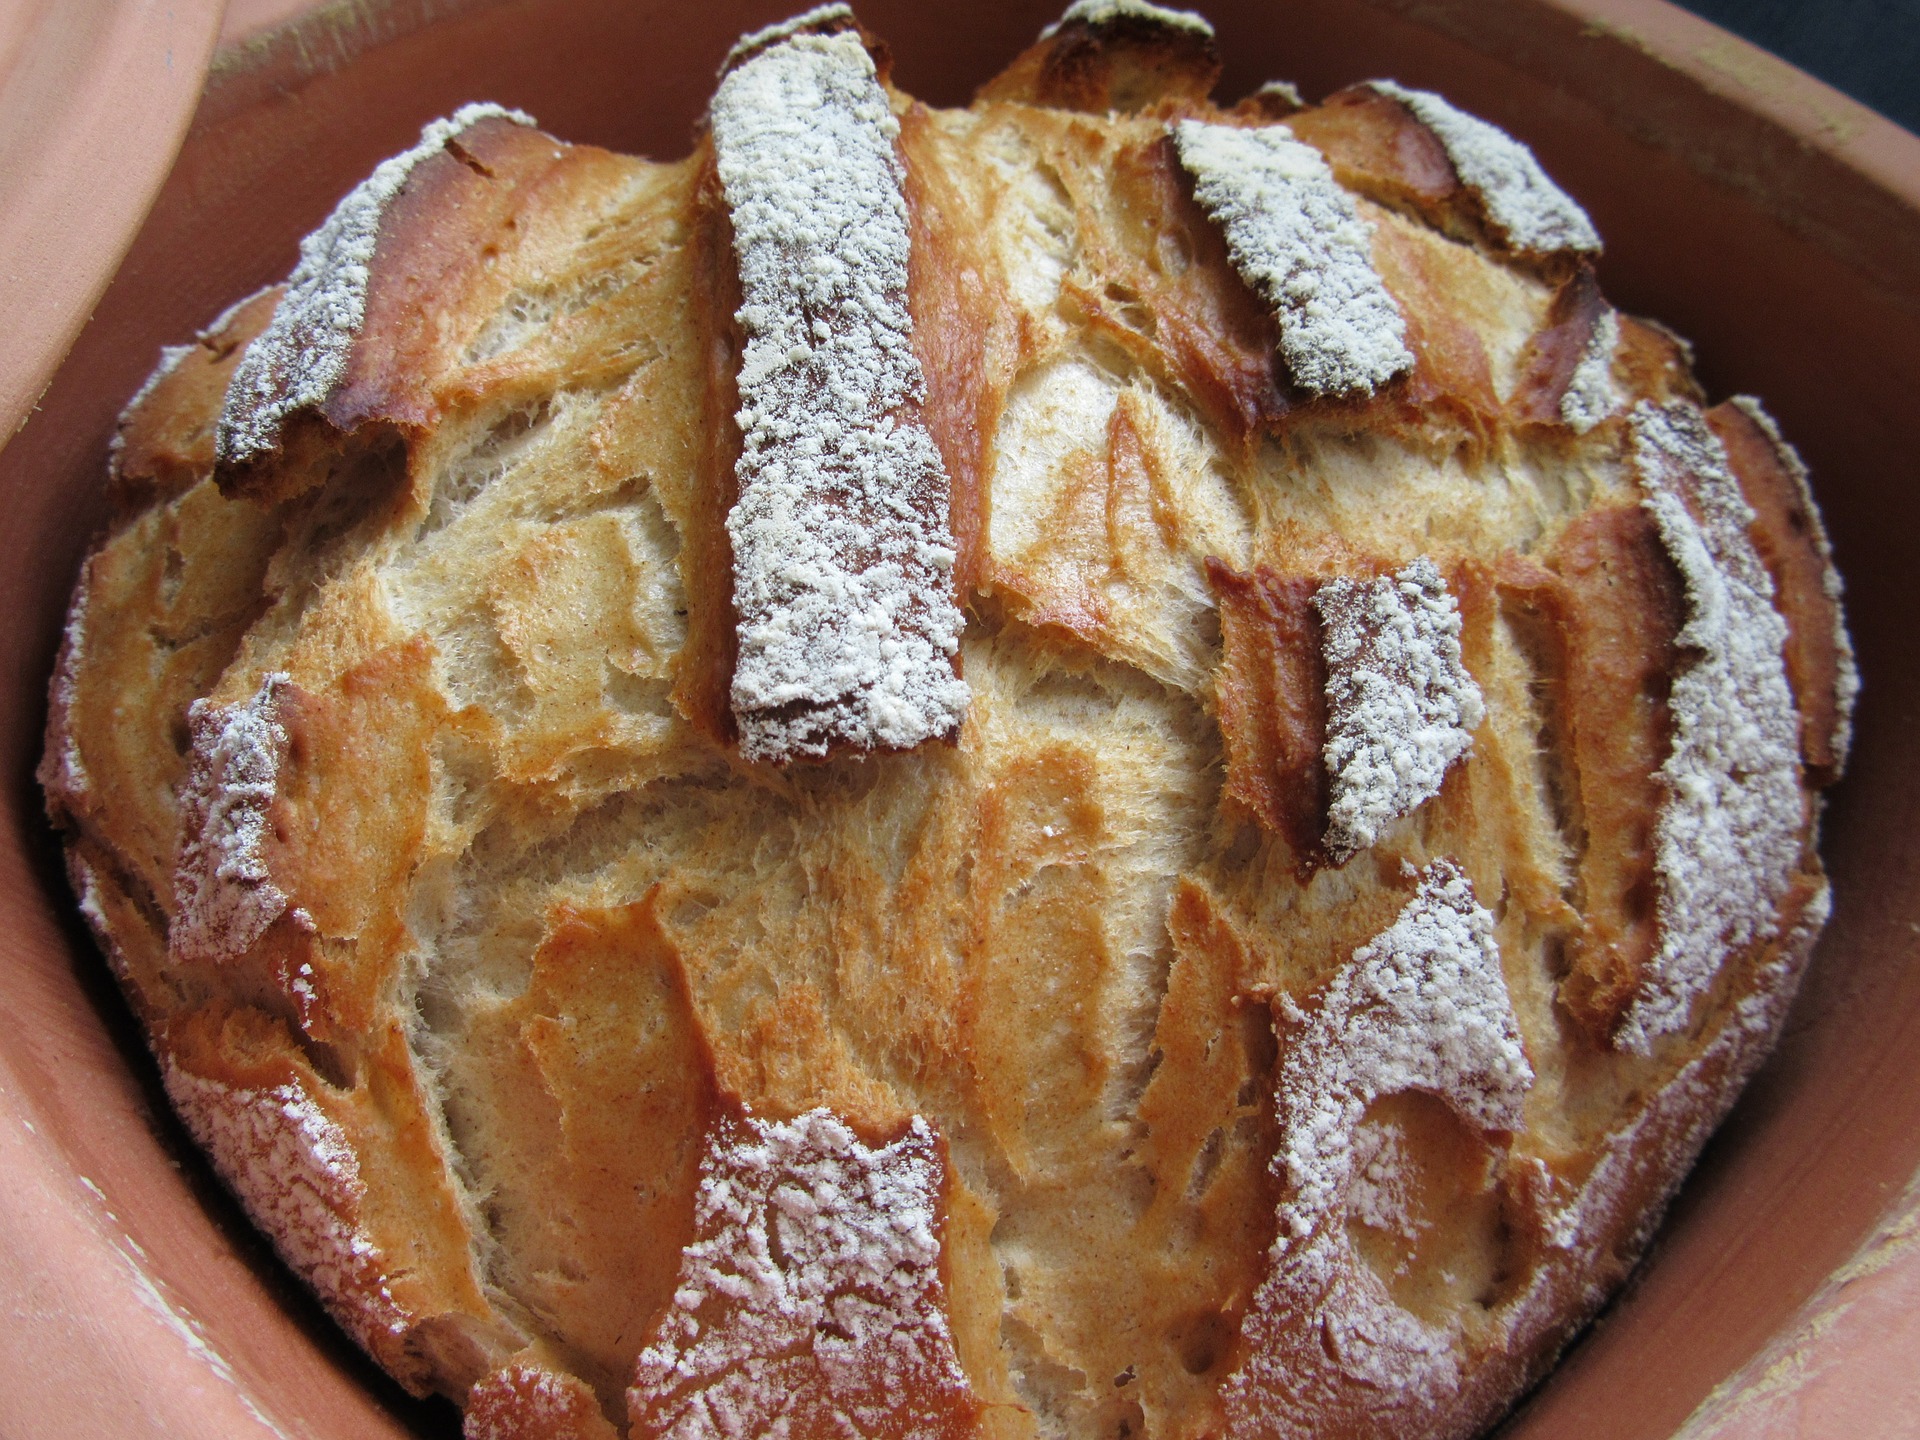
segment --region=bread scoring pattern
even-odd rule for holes
[[[1677,1179],[1769,1043],[1825,914],[1811,789],[1838,773],[1854,687],[1830,559],[1793,453],[1752,406],[1705,407],[1679,341],[1608,306],[1581,249],[1523,244],[1495,214],[1488,179],[1409,103],[1364,85],[1306,107],[1273,86],[1229,110],[1206,98],[1219,67],[1206,26],[1144,4],[1078,5],[962,112],[924,108],[890,86],[882,48],[834,5],[743,40],[694,155],[657,166],[484,119],[417,161],[380,210],[347,384],[242,467],[215,453],[224,397],[284,292],[254,296],[166,361],[123,420],[113,459],[114,523],[87,564],[55,685],[44,779],[89,916],[219,1169],[351,1333],[409,1386],[461,1399],[475,1440],[745,1431],[1042,1436],[1470,1433],[1530,1382],[1634,1260]],[[830,740],[803,765],[760,761],[731,697],[745,654],[730,519],[755,463],[840,410],[803,400],[835,380],[931,483],[884,521],[928,540],[958,647],[929,673],[967,680],[944,744]],[[1406,360],[1368,387],[1316,393],[1296,375],[1281,304],[1242,274],[1179,135],[1310,148]],[[772,152],[807,87],[838,95],[885,264],[781,274],[793,211]],[[1676,911],[1679,864],[1748,888],[1751,912]],[[1712,693],[1764,714],[1725,733],[1697,717]],[[207,885],[265,924],[202,925]]]

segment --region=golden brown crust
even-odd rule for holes
[[[454,1382],[463,1388],[488,1367],[487,1351],[512,1339],[481,1294],[459,1205],[447,1185],[433,1122],[411,1082],[411,1057],[402,1036],[390,1032],[383,1047],[364,1046],[365,1068],[350,1089],[328,1083],[282,1027],[253,1010],[211,1006],[173,1019],[153,1037],[170,1096],[195,1137],[290,1266],[315,1289],[332,1314],[395,1378],[419,1395]]]
[[[1285,117],[1290,131],[1322,151],[1340,182],[1388,205],[1403,206],[1442,226],[1453,216],[1453,208],[1462,201],[1463,191],[1442,143],[1399,101],[1362,84],[1336,92],[1319,105]]]
[[[1588,268],[1500,248],[1401,102],[1358,90],[1289,120],[1353,191],[1415,366],[1368,398],[1304,401],[1276,365],[1276,320],[1233,266],[1164,135],[1169,116],[1253,124],[1273,107],[1213,110],[1206,45],[1127,23],[1062,26],[965,113],[896,102],[912,243],[908,293],[929,429],[951,478],[972,712],[956,745],[779,771],[739,764],[728,695],[736,642],[726,524],[738,455],[739,280],[709,147],[677,166],[650,166],[487,121],[428,159],[386,217],[351,379],[254,471],[213,483],[212,419],[260,298],[180,359],[127,415],[115,473],[123,509],[85,568],[53,693],[43,778],[82,904],[153,1036],[177,1103],[249,1209],[352,1333],[407,1384],[465,1399],[472,1440],[651,1433],[747,1371],[720,1347],[683,1394],[667,1361],[746,1328],[757,1284],[804,1285],[783,1240],[710,1296],[688,1278],[760,1253],[697,1182],[702,1167],[805,1209],[773,1176],[893,1175],[931,1218],[897,1322],[923,1378],[890,1390],[865,1330],[834,1318],[786,1353],[800,1434],[850,1403],[861,1435],[1462,1435],[1543,1369],[1644,1246],[1654,1216],[1773,1035],[1824,910],[1809,810],[1772,935],[1721,958],[1692,1032],[1633,1055],[1612,1043],[1660,942],[1655,850],[1689,597],[1626,449],[1632,405],[1698,401],[1681,341],[1623,316],[1606,377],[1615,401],[1576,427],[1564,404],[1611,316]],[[1442,868],[1482,907],[1529,1080],[1518,1115],[1391,1084],[1328,1132],[1367,1163],[1330,1205],[1344,1258],[1319,1291],[1264,1289],[1279,1233],[1312,1181],[1281,1154],[1304,1103],[1282,1087],[1341,977]],[[1430,558],[1485,714],[1429,793],[1338,869],[1323,864],[1330,798],[1324,580],[1400,576]],[[1787,624],[1809,781],[1831,777],[1846,703],[1832,586],[1795,470],[1751,412],[1714,412]],[[1382,1383],[1386,1359],[1426,1346],[1417,1384]]]
[[[913,321],[913,344],[928,387],[922,417],[939,450],[951,483],[950,523],[957,554],[954,569],[955,593],[964,599],[972,592],[982,565],[990,438],[997,426],[1019,343],[996,299],[1007,282],[995,258],[973,239],[966,198],[943,171],[928,111],[916,101],[901,118],[900,148],[906,173],[905,191],[910,221],[908,302]]]
[[[474,1382],[466,1397],[463,1431],[464,1440],[615,1440],[619,1432],[601,1411],[591,1389],[563,1367],[544,1364],[530,1352]]]
[[[217,415],[233,372],[247,344],[265,328],[285,288],[272,285],[232,307],[173,358],[166,358],[143,392],[119,419],[110,470],[110,496],[119,517],[175,497],[213,468],[215,457],[215,427],[210,418]]]

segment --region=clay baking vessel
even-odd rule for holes
[[[156,357],[239,295],[288,271],[297,241],[375,161],[409,143],[423,121],[479,97],[527,108],[558,135],[658,156],[680,155],[729,39],[798,6],[799,0],[413,0],[331,5],[272,29],[300,0],[235,0],[229,33],[172,171],[141,225],[221,6],[17,0],[0,33],[0,260],[10,339],[0,378],[7,425],[52,375],[36,413],[0,454],[0,766],[0,1177],[0,1435],[369,1437],[457,1435],[452,1407],[409,1400],[362,1359],[280,1270],[167,1114],[141,1041],[74,912],[34,784],[47,674],[77,560],[101,516],[105,445],[117,410]],[[1811,463],[1844,571],[1866,684],[1852,775],[1834,797],[1825,831],[1838,908],[1778,1053],[1709,1150],[1630,1289],[1509,1424],[1515,1438],[1912,1435],[1920,1395],[1920,841],[1920,668],[1912,660],[1920,486],[1920,140],[1722,31],[1648,0],[1206,0],[1229,62],[1224,94],[1284,76],[1314,95],[1375,74],[1437,89],[1526,139],[1607,236],[1602,282],[1621,307],[1665,319],[1699,345],[1699,371],[1713,394],[1760,393]],[[901,84],[936,103],[960,102],[1060,8],[1053,0],[861,0],[862,18],[894,44]],[[70,156],[64,185],[30,162]],[[68,354],[100,282],[126,256]],[[39,86],[40,106],[15,100],[21,74]],[[175,73],[154,61],[173,35]]]

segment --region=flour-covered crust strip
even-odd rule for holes
[[[738,1436],[805,1435],[960,1437],[975,1433],[977,1408],[955,1348],[940,1269],[946,1171],[945,1153],[926,1122],[917,1116],[890,1142],[870,1144],[824,1107],[785,1121],[724,1117],[710,1134],[694,1208],[694,1239],[685,1249],[674,1298],[639,1356],[628,1397],[634,1436],[693,1440]]]
[[[1382,1433],[1370,1409],[1433,1406],[1461,1383],[1462,1362],[1450,1332],[1400,1307],[1355,1250],[1346,1218],[1375,1219],[1369,1207],[1410,1176],[1392,1173],[1400,1161],[1389,1146],[1374,1151],[1363,1177],[1356,1142],[1369,1107],[1382,1098],[1414,1091],[1437,1097],[1470,1128],[1491,1140],[1522,1127],[1523,1103],[1535,1077],[1521,1042],[1489,914],[1456,864],[1441,859],[1422,872],[1417,890],[1390,927],[1354,953],[1312,1010],[1286,1004],[1276,1099],[1281,1136],[1272,1167],[1284,1190],[1268,1272],[1253,1296],[1237,1348],[1239,1362],[1221,1386],[1228,1434]]]
[[[969,697],[955,662],[963,620],[951,589],[955,550],[950,525],[951,482],[918,412],[926,386],[913,346],[907,301],[908,221],[895,142],[899,127],[858,36],[798,35],[747,59],[724,77],[710,110],[717,164],[734,231],[747,344],[738,377],[744,450],[737,467],[739,498],[729,517],[740,650],[730,692],[744,756],[772,760],[823,756],[836,749],[902,749],[957,733]]]
[[[372,262],[386,210],[418,167],[474,125],[493,118],[531,127],[535,122],[524,113],[490,104],[470,104],[424,127],[417,145],[383,162],[342,200],[324,223],[300,242],[300,257],[269,325],[248,347],[230,383],[216,432],[217,455],[223,466],[250,464],[279,448],[287,421],[298,412],[323,405],[347,376],[350,356],[365,323]]]
[[[1412,367],[1404,319],[1371,262],[1372,232],[1317,150],[1299,141],[1281,124],[1249,129],[1182,120],[1174,130],[1179,159],[1193,179],[1196,201],[1223,232],[1230,258],[1241,276],[1272,308],[1279,326],[1281,354],[1295,384],[1312,395],[1353,396],[1369,394]]]
[[[274,881],[266,856],[281,772],[290,740],[281,718],[281,698],[292,681],[284,672],[265,675],[256,694],[240,704],[223,706],[204,699],[193,703],[188,717],[192,743],[187,780],[181,803],[182,837],[176,871],[169,948],[174,959],[189,962],[225,961],[244,956],[293,903]],[[296,922],[311,925],[302,911],[294,911]]]
[[[1659,773],[1668,791],[1655,828],[1660,943],[1617,1037],[1622,1048],[1643,1053],[1661,1036],[1682,1029],[1729,954],[1774,934],[1779,906],[1799,867],[1807,812],[1799,781],[1798,719],[1785,668],[1786,624],[1773,606],[1773,586],[1748,532],[1754,516],[1728,466],[1726,452],[1695,405],[1642,403],[1630,413],[1633,459],[1647,508],[1685,585],[1688,617],[1676,644],[1694,657],[1674,680],[1671,695],[1673,746]]]
[[[1074,0],[1056,21],[1044,28],[1033,45],[981,89],[980,98],[1079,111],[1102,116],[1137,113],[1165,105],[1181,110],[1205,104],[1221,71],[1212,25],[1201,15],[1140,0]]]
[[[1130,22],[1160,26],[1173,30],[1185,31],[1211,40],[1215,33],[1211,24],[1204,16],[1192,11],[1175,9],[1151,3],[1147,0],[1074,0],[1057,20],[1043,29],[1041,39],[1051,38],[1065,26],[1075,24],[1098,27]]]
[[[1852,741],[1852,721],[1861,681],[1844,615],[1842,583],[1804,462],[1756,397],[1738,396],[1708,412],[1706,419],[1727,450],[1732,469],[1757,517],[1750,532],[1775,584],[1775,600],[1788,624],[1787,670],[1803,719],[1802,750],[1810,774],[1817,784],[1830,784],[1844,770]]]
[[[1603,241],[1584,210],[1549,178],[1529,149],[1492,124],[1458,109],[1438,94],[1406,87],[1388,79],[1368,82],[1373,90],[1402,103],[1440,140],[1462,184],[1477,193],[1489,221],[1504,240],[1516,250],[1545,254],[1564,252],[1598,254]]]
[[[722,76],[740,63],[776,45],[802,34],[824,34],[857,28],[858,23],[851,5],[836,2],[818,5],[786,20],[777,22],[741,36],[729,50],[720,68]]]
[[[1326,766],[1331,785],[1327,850],[1339,862],[1377,842],[1387,826],[1437,793],[1448,768],[1470,748],[1472,732],[1484,718],[1483,697],[1461,660],[1459,609],[1432,561],[1419,558],[1394,575],[1361,582],[1339,577],[1318,588],[1313,601],[1322,623],[1327,675]]]

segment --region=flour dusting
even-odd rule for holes
[[[637,1434],[686,1440],[753,1435],[944,1435],[941,1400],[968,1394],[946,1317],[939,1271],[943,1159],[928,1124],[916,1117],[900,1140],[871,1148],[828,1110],[817,1109],[785,1122],[723,1118],[710,1137],[695,1202],[694,1241],[685,1249],[674,1298],[651,1343],[639,1355],[629,1400]]]
[[[366,1190],[351,1140],[297,1082],[262,1089],[241,1087],[196,1075],[169,1061],[162,1069],[165,1088],[178,1113],[258,1228],[273,1239],[281,1258],[315,1290],[337,1320],[370,1352],[376,1335],[404,1336],[406,1315],[387,1285],[385,1259],[356,1222]]]
[[[386,208],[402,189],[416,167],[474,124],[489,118],[531,126],[536,122],[524,113],[490,104],[471,104],[425,126],[416,146],[381,163],[366,180],[344,197],[326,221],[300,243],[300,258],[268,326],[249,344],[230,381],[216,431],[217,457],[227,464],[246,464],[277,448],[287,419],[299,410],[323,404],[345,375],[350,354],[364,321],[372,261]]]
[[[902,168],[893,148],[899,128],[865,49],[855,35],[800,35],[750,58],[723,78],[710,110],[719,172],[732,218],[743,296],[739,317],[748,337],[739,375],[744,450],[737,468],[740,496],[729,517],[740,648],[731,692],[744,756],[772,760],[824,755],[835,745],[903,749],[958,730],[969,696],[954,667],[964,620],[951,592],[955,548],[949,525],[950,483],[936,447],[913,409],[926,395],[906,302],[908,239]]]
[[[1596,255],[1602,249],[1602,240],[1583,209],[1549,178],[1529,149],[1489,122],[1461,111],[1436,93],[1406,88],[1391,80],[1374,80],[1370,88],[1403,104],[1440,140],[1462,184],[1477,192],[1491,221],[1513,248],[1546,254],[1566,251]]]
[[[850,5],[843,3],[827,3],[819,5],[786,20],[774,23],[744,35],[731,47],[720,68],[722,76],[741,61],[777,44],[804,33],[813,33],[856,24],[856,17]]]
[[[1620,406],[1620,394],[1612,379],[1613,362],[1620,335],[1618,314],[1609,308],[1600,317],[1571,377],[1559,407],[1562,420],[1577,434],[1586,434]]]
[[[1212,38],[1215,32],[1211,24],[1204,16],[1192,11],[1174,9],[1151,3],[1147,0],[1074,0],[1057,20],[1041,31],[1041,39],[1051,38],[1066,24],[1078,23],[1093,27],[1107,25],[1122,21],[1143,21]]]
[[[1645,1054],[1657,1037],[1683,1029],[1729,953],[1774,934],[1777,909],[1799,865],[1805,810],[1799,780],[1798,719],[1784,668],[1785,623],[1772,606],[1772,583],[1747,531],[1754,517],[1730,471],[1724,450],[1695,405],[1640,403],[1630,414],[1634,462],[1647,508],[1686,587],[1688,618],[1675,643],[1691,660],[1674,680],[1670,700],[1674,744],[1659,774],[1668,792],[1654,828],[1660,943],[1617,1037],[1621,1048]]]
[[[1423,871],[1415,894],[1389,928],[1356,952],[1327,988],[1317,1009],[1296,1014],[1298,1026],[1284,1045],[1275,1095],[1282,1136],[1272,1167],[1285,1189],[1268,1274],[1256,1291],[1242,1330],[1245,1360],[1221,1387],[1228,1413],[1282,1434],[1281,1415],[1311,1413],[1322,1370],[1415,1400],[1457,1386],[1461,1364],[1450,1335],[1399,1307],[1354,1251],[1342,1219],[1358,1207],[1363,1223],[1403,1224],[1406,1206],[1387,1146],[1357,1151],[1355,1140],[1368,1107],[1382,1097],[1413,1091],[1432,1094],[1481,1131],[1516,1131],[1534,1075],[1521,1043],[1488,913],[1457,864],[1440,859]],[[1304,1344],[1302,1326],[1316,1332]]]
[[[223,706],[199,699],[188,710],[192,745],[187,779],[181,800],[181,843],[174,881],[174,912],[169,929],[169,950],[174,959],[192,962],[227,961],[245,954],[291,905],[270,874],[265,848],[289,737],[279,717],[281,693],[292,681],[284,672],[266,674],[256,694],[239,705]],[[297,921],[311,925],[304,911],[294,911]]]
[[[1471,736],[1486,714],[1481,691],[1461,661],[1459,609],[1437,568],[1423,556],[1393,576],[1361,581],[1337,577],[1318,588],[1313,602],[1323,624],[1323,647],[1327,665],[1328,722],[1324,758],[1331,784],[1327,847],[1339,862],[1376,843],[1387,827],[1438,792],[1448,768],[1470,748]]]
[[[1234,268],[1272,308],[1279,324],[1281,353],[1297,386],[1316,395],[1367,394],[1412,366],[1403,319],[1371,261],[1372,232],[1317,150],[1295,139],[1284,124],[1246,129],[1188,121],[1178,123],[1174,136],[1180,160],[1194,180],[1194,195],[1204,211],[1221,227]]]
[[[1835,719],[1831,743],[1836,769],[1844,768],[1851,748],[1854,716],[1861,684],[1854,647],[1845,624],[1843,608],[1844,584],[1833,560],[1830,541],[1813,496],[1807,468],[1794,446],[1785,440],[1772,416],[1755,396],[1737,395],[1730,402],[1757,425],[1769,441],[1794,486],[1801,509],[1811,520],[1811,537],[1823,564],[1822,590],[1835,606],[1833,640],[1837,663],[1834,691]]]

